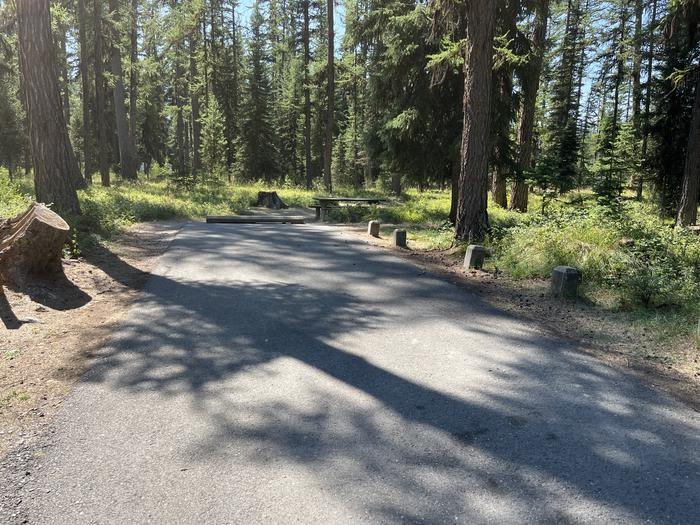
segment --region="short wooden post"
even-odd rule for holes
[[[551,284],[552,294],[556,297],[561,297],[571,299],[575,299],[578,295],[578,286],[581,281],[581,273],[576,268],[568,266],[556,266],[552,273]]]
[[[377,220],[373,220],[368,222],[368,235],[375,237],[379,237],[380,233],[380,224]]]
[[[485,259],[490,253],[489,249],[480,245],[469,245],[465,254],[463,266],[468,269],[482,269],[484,264]]]
[[[405,230],[395,229],[392,236],[392,244],[397,247],[401,247],[405,248],[407,245],[407,235]]]

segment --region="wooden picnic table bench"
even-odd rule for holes
[[[320,196],[312,198],[319,204],[312,206],[316,211],[316,220],[321,220],[323,211],[323,217],[325,220],[325,215],[328,210],[334,207],[340,206],[341,203],[354,204],[378,204],[386,202],[388,199],[372,197],[367,198],[357,197],[325,197]]]

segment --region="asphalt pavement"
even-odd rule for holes
[[[124,322],[65,403],[55,423],[53,442],[30,484],[29,523],[64,524],[451,523],[479,524],[566,523],[700,523],[700,415],[630,376],[578,351],[574,346],[489,305],[482,297],[427,273],[341,229],[322,225],[237,225],[189,223],[179,232]]]

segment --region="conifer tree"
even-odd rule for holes
[[[278,142],[272,123],[272,115],[271,90],[269,74],[269,49],[264,30],[265,24],[259,1],[255,1],[251,18],[251,32],[248,53],[247,75],[245,91],[246,101],[243,120],[241,157],[239,161],[243,169],[243,177],[248,181],[263,180],[268,184],[279,175],[276,146]]]

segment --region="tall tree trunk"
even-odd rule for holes
[[[489,228],[487,209],[488,175],[488,165],[490,134],[490,113],[492,86],[493,44],[496,6],[494,0],[471,0],[467,5],[464,72],[463,117],[463,125],[459,198],[456,221],[456,238],[460,240],[477,241],[483,239]]]
[[[647,58],[646,71],[645,103],[644,118],[644,123],[642,131],[642,160],[646,160],[648,149],[648,143],[651,101],[651,91],[653,72],[654,50],[654,32],[656,24],[657,6],[657,0],[653,0],[651,17],[648,26],[648,34],[649,50]],[[642,201],[644,178],[641,173],[637,181],[636,200]]]
[[[613,115],[612,116],[612,137],[613,141],[617,137],[619,130],[619,97],[620,87],[624,77],[625,55],[626,21],[627,23],[627,5],[623,2],[620,15],[620,22],[617,45],[617,70],[614,81]]]
[[[328,193],[332,193],[332,159],[333,145],[334,123],[334,104],[335,94],[334,71],[334,0],[327,0],[328,38],[327,72],[328,80],[328,97],[325,152],[324,159],[325,164],[324,171],[324,180],[325,188]]]
[[[114,85],[113,94],[120,163],[120,175],[127,180],[135,180],[137,176],[137,164],[135,148],[129,128],[125,101],[126,97],[124,82],[121,52],[119,44],[119,31],[120,17],[118,0],[110,0],[109,4],[113,23],[111,34],[111,66]]]
[[[507,208],[507,178],[512,162],[513,145],[510,131],[513,114],[513,83],[514,65],[506,61],[494,70],[494,96],[492,112],[492,135],[493,151],[491,155],[494,162],[492,167],[493,177],[491,189],[493,203],[497,206]],[[501,0],[499,9],[497,7],[496,30],[508,40],[508,51],[516,53],[513,43],[515,42],[517,30],[516,22],[519,0]]]
[[[131,140],[132,144],[136,145],[137,113],[137,99],[138,81],[137,74],[138,52],[138,0],[131,0],[131,14],[130,50],[129,101],[129,125]],[[138,153],[135,147],[135,155],[138,165]]]
[[[696,71],[697,79],[695,91],[695,98],[690,129],[689,131],[681,197],[677,215],[677,225],[682,226],[687,226],[697,224],[698,193],[700,192],[700,72]]]
[[[641,122],[641,65],[642,57],[641,48],[643,36],[642,31],[643,5],[642,0],[635,0],[635,25],[633,47],[632,84],[632,116],[634,132],[637,139],[641,136],[640,132]]]
[[[313,184],[311,149],[311,113],[309,67],[310,59],[310,39],[309,14],[310,0],[304,0],[303,5],[303,33],[304,59],[304,136],[305,160],[306,183],[307,189],[311,189]]]
[[[52,36],[49,0],[16,0],[20,64],[24,83],[25,107],[28,118],[30,145],[33,164],[36,196],[39,202],[53,203],[53,209],[59,213],[80,213],[80,207],[76,191],[75,181],[81,178],[79,166],[70,142],[62,106],[59,80],[57,75],[55,49]]]
[[[85,0],[78,0],[79,35],[80,53],[80,69],[82,92],[82,118],[83,154],[84,173],[86,182],[92,184],[92,173],[94,168],[94,164],[92,152],[92,137],[89,106],[89,96],[90,92],[89,85],[88,52],[87,35],[87,24],[85,8]]]
[[[192,127],[192,150],[193,154],[192,167],[192,174],[194,179],[200,173],[201,169],[200,142],[201,142],[200,106],[196,80],[197,74],[196,53],[197,43],[198,39],[196,35],[198,29],[193,29],[193,35],[190,39],[190,65],[190,96]]]
[[[642,32],[643,4],[642,0],[635,0],[635,21],[631,78],[632,82],[632,120],[635,142],[635,152],[638,152],[638,142],[641,137],[641,70],[642,54],[641,49],[643,36]],[[641,184],[639,180],[643,180],[643,174],[640,169],[640,173],[633,174],[633,181],[636,175],[637,190]]]
[[[529,190],[525,176],[526,172],[532,168],[534,126],[537,97],[542,69],[544,49],[546,43],[547,27],[549,15],[549,0],[539,0],[536,9],[533,33],[532,48],[530,61],[521,79],[522,87],[520,114],[520,119],[517,132],[517,140],[518,160],[517,170],[512,187],[510,209],[522,212],[526,212],[528,208],[528,198]]]
[[[68,125],[70,125],[71,118],[70,105],[70,80],[68,76],[68,67],[67,60],[68,56],[67,51],[66,36],[65,29],[61,28],[60,30],[59,43],[61,50],[60,68],[62,81],[62,101],[64,112],[65,120]]]
[[[62,101],[66,125],[69,126],[71,121],[70,100],[70,80],[68,74],[68,59],[66,37],[66,29],[60,28],[59,44],[61,49],[60,72],[62,82]],[[87,187],[87,183],[81,174],[80,169],[72,174],[77,177],[74,182],[76,189],[83,189]]]
[[[503,166],[496,166],[493,172],[492,186],[491,190],[492,194],[493,203],[498,206],[503,208],[507,208],[507,202],[506,175]]]
[[[451,164],[451,203],[449,215],[450,224],[456,224],[457,211],[459,200],[459,184],[461,164],[460,153],[459,149],[455,144],[454,153],[450,156],[452,157]]]
[[[106,124],[105,97],[104,67],[103,40],[102,19],[103,15],[103,0],[94,0],[94,34],[95,42],[94,46],[95,60],[94,64],[95,82],[95,120],[97,123],[97,145],[98,165],[101,177],[101,184],[106,187],[110,186],[110,178],[109,163],[107,155],[108,151],[108,141]]]
[[[576,122],[578,122],[580,115],[580,111],[582,96],[582,92],[584,81],[584,74],[586,58],[586,26],[584,22],[579,32],[578,41],[580,48],[580,52],[578,60],[578,65],[576,73],[576,95],[574,109],[574,114]],[[579,17],[585,16],[589,9],[590,0],[586,0],[583,12],[579,13]]]
[[[203,13],[201,24],[201,31],[203,42],[203,61],[202,65],[203,69],[204,87],[204,104],[207,109],[209,106],[209,77],[208,73],[209,63],[208,49],[210,45],[206,28],[206,17]],[[234,41],[234,48],[235,46],[235,39]]]
[[[181,44],[179,40],[175,44],[175,71],[173,87],[175,108],[177,108],[175,137],[176,149],[174,156],[174,169],[176,177],[179,181],[183,181],[187,175],[187,169],[186,132],[183,113],[184,101],[184,97],[182,93],[183,73],[181,51]],[[177,5],[177,1],[173,1],[173,8]]]
[[[394,172],[391,176],[391,185],[392,191],[395,195],[400,196],[402,191],[402,178],[400,173]]]

